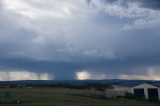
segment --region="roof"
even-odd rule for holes
[[[132,88],[140,85],[147,84],[153,87],[153,86],[156,87],[158,86],[152,84],[141,82],[124,82],[126,83],[122,83],[115,85],[118,86],[124,87],[128,87]]]
[[[136,82],[127,82],[123,83],[117,84],[117,86],[126,87],[134,87],[138,85],[142,84],[144,83]]]
[[[142,87],[151,88],[160,88],[151,84],[144,83],[139,85],[138,85],[132,88],[144,88]]]

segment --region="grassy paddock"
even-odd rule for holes
[[[126,100],[108,99],[104,99],[103,97],[103,93],[101,92],[86,91],[82,90],[78,90],[63,88],[18,88],[6,89],[2,88],[4,89],[0,89],[0,106],[159,106],[159,104],[147,102],[140,101]],[[13,101],[9,104],[5,104],[4,101],[4,93],[7,91],[11,92],[12,100]],[[20,104],[17,104],[18,99],[20,102]]]

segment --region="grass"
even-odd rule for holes
[[[0,99],[1,103],[0,106],[159,106],[159,104],[149,102],[126,100],[108,99],[101,98],[103,97],[103,93],[101,92],[86,91],[82,90],[78,90],[63,88],[18,88],[6,89],[2,88],[4,89],[0,89]],[[6,104],[2,103],[4,100],[4,92],[5,92],[7,91],[11,92],[12,96],[12,103],[10,104]],[[20,100],[20,104],[17,104],[17,100]]]

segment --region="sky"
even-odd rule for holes
[[[136,79],[147,80],[160,80],[160,47],[159,49],[160,41],[160,0],[0,0],[0,80],[4,81],[19,80],[79,80],[94,79],[98,80],[105,79],[127,79],[132,80]]]

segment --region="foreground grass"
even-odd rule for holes
[[[0,100],[2,103],[4,94],[5,91],[9,91],[12,92],[13,103],[11,104],[2,104],[1,102],[0,106],[159,106],[159,104],[147,102],[139,101],[125,100],[107,99],[102,98],[103,94],[102,92],[97,92],[80,90],[76,90],[64,88],[27,88],[18,88],[14,89],[0,89]],[[18,99],[19,101],[20,99],[20,104],[16,104]]]

